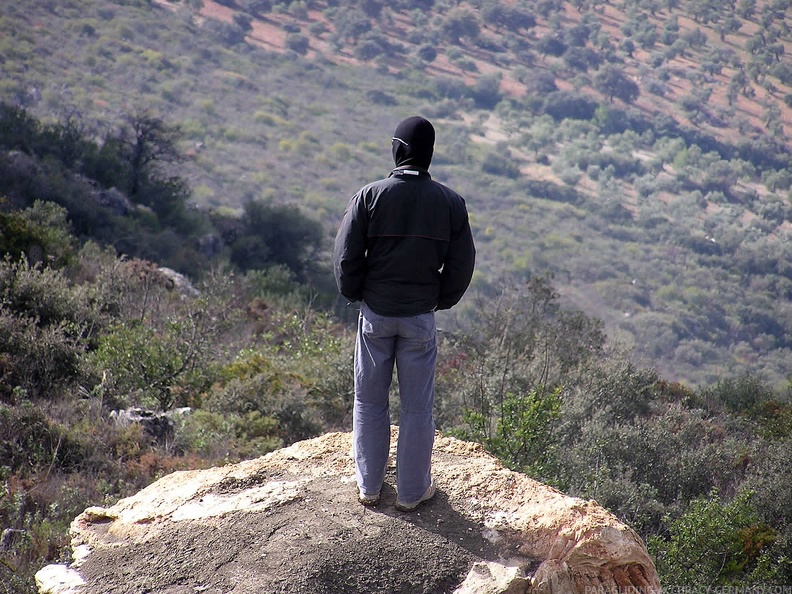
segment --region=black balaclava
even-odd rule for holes
[[[404,120],[399,124],[394,132],[392,150],[394,161],[397,167],[413,166],[428,170],[432,159],[435,136],[435,131],[431,123],[423,117],[414,116]]]

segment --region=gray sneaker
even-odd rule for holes
[[[375,506],[379,504],[380,500],[380,496],[381,490],[374,494],[365,494],[362,489],[358,485],[358,499],[361,504],[365,506]],[[383,475],[387,474],[388,463],[388,459],[386,459]]]
[[[436,488],[433,480],[432,481],[423,496],[417,501],[413,503],[406,503],[401,501],[397,498],[395,505],[396,509],[403,512],[411,512],[418,508],[419,505],[424,502],[431,499],[436,494]]]
[[[379,504],[380,500],[380,493],[372,494],[365,494],[362,490],[358,489],[358,499],[361,504],[365,506],[375,506]]]

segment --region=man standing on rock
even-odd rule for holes
[[[435,131],[430,121],[416,115],[399,123],[392,139],[392,153],[396,167],[387,178],[366,185],[351,198],[334,242],[334,273],[340,293],[351,301],[361,301],[354,361],[355,395],[353,418],[353,445],[359,501],[364,505],[378,505],[387,463],[390,437],[389,392],[395,362],[400,390],[400,417],[397,450],[397,510],[412,511],[436,493],[431,474],[431,457],[434,440],[433,402],[437,347],[434,311],[451,308],[459,302],[470,283],[474,268],[475,250],[464,199],[454,191],[432,179],[428,171],[434,151]]]

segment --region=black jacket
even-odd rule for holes
[[[458,303],[471,281],[475,260],[475,250],[464,200],[459,194],[432,179],[427,170],[409,166],[395,169],[388,178],[366,185],[350,200],[335,240],[334,253],[334,271],[339,292],[352,301],[363,300],[373,311],[381,315],[402,317],[422,314],[437,309],[448,309]]]

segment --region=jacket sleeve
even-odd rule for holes
[[[460,196],[458,205],[454,210],[456,225],[452,225],[452,234],[447,255],[444,263],[441,275],[441,290],[437,310],[449,309],[459,302],[470,284],[474,270],[476,250],[474,244],[467,211],[464,202]]]
[[[359,192],[349,202],[335,239],[333,258],[334,275],[339,292],[345,297],[352,301],[361,301],[366,271],[366,256],[367,214],[364,202]]]

